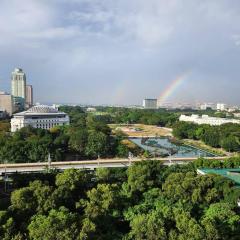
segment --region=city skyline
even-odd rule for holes
[[[2,0],[0,11],[0,49],[1,53],[0,64],[0,90],[10,92],[9,84],[11,71],[16,67],[22,67],[36,90],[35,101],[44,102],[79,103],[98,104],[141,104],[142,99],[151,97],[164,99],[166,101],[201,102],[224,102],[234,105],[239,105],[240,72],[238,65],[240,58],[240,28],[238,23],[240,19],[240,3],[236,1],[230,2],[225,0],[215,1],[186,1],[183,6],[182,1],[159,1],[155,0],[143,1],[129,1],[71,0],[49,1],[23,0],[20,4],[17,0],[10,1]],[[183,75],[185,80],[180,81]]]

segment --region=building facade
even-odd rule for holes
[[[197,124],[208,124],[212,126],[217,126],[228,123],[240,124],[240,120],[235,119],[221,118],[214,117],[210,117],[207,115],[203,115],[201,116],[193,114],[194,115],[189,116],[185,115],[181,115],[179,119],[179,121],[190,122]]]
[[[33,106],[33,89],[32,85],[26,85],[26,101],[25,99],[26,108],[29,108]]]
[[[12,95],[9,94],[4,92],[0,92],[0,109],[4,112],[6,112],[9,116],[13,116],[12,115],[14,111],[14,108],[13,99]]]
[[[12,82],[11,88],[12,86],[12,95],[15,97],[21,97],[25,99],[26,97],[26,76],[22,69],[16,67],[12,73],[11,84]]]
[[[15,114],[14,114],[12,119],[11,120],[11,132],[15,132],[20,129],[27,126],[31,126],[35,128],[49,129],[54,127],[56,126],[60,126],[69,125],[69,117],[66,113],[62,112],[60,112],[56,109],[55,108],[43,105],[38,105],[40,106],[35,106],[31,108],[26,111]]]
[[[214,109],[212,110],[216,109],[216,104],[212,103],[205,103],[200,105],[200,110],[201,110]]]
[[[227,105],[223,103],[217,103],[217,110],[222,111],[228,110],[227,109]]]
[[[234,117],[239,118],[240,118],[240,113],[233,113]]]
[[[157,109],[157,99],[144,99],[143,102],[143,107],[146,109]]]
[[[16,105],[20,105],[23,110],[25,106],[26,92],[26,76],[22,69],[20,68],[15,68],[13,72],[12,71],[11,82],[11,91],[12,95],[14,98],[14,102]]]

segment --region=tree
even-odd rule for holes
[[[49,147],[51,140],[49,139],[30,139],[32,140],[28,140],[29,151],[28,152],[30,162],[39,162],[39,161],[43,162],[47,160],[47,158],[49,151]],[[46,142],[44,141],[47,140]]]
[[[213,205],[212,203],[206,212],[205,215],[203,219],[203,225],[208,229],[210,224],[215,230],[220,239],[231,239],[231,236],[239,236],[240,232],[240,216],[233,211],[233,206],[232,206],[228,203],[214,203]]]
[[[122,207],[121,201],[118,190],[117,185],[113,184],[112,185],[108,184],[98,184],[96,188],[92,188],[91,190],[87,192],[87,200],[81,199],[78,205],[79,208],[84,207],[84,215],[85,217],[83,221],[83,225],[82,230],[80,234],[80,239],[84,239],[84,235],[88,240],[87,236],[94,234],[90,239],[104,239],[108,240],[115,239],[121,239],[119,235],[122,235],[117,231],[118,225],[123,223],[120,221],[118,219],[120,213],[121,205]]]
[[[131,230],[129,234],[133,239],[140,240],[144,239],[153,240],[168,240],[166,230],[164,227],[164,219],[162,215],[158,212],[156,211],[151,212],[153,213],[147,214],[137,215],[130,223]]]
[[[178,138],[181,139],[188,138],[188,132],[192,125],[188,124],[190,123],[180,122],[178,122],[174,125],[173,130],[173,135]]]
[[[98,116],[88,115],[86,122],[87,120],[87,126],[89,131],[101,132],[107,135],[111,134],[111,130],[107,124],[99,119],[98,120]]]
[[[64,173],[59,173],[56,177],[56,186],[61,187],[59,186],[63,186],[71,190],[71,191],[75,190],[76,191],[82,190],[87,188],[89,182],[89,178],[90,176],[84,171],[77,169],[68,169],[63,172]]]
[[[79,240],[94,239],[94,236],[96,240],[96,226],[89,218],[85,218],[83,221],[81,231],[79,235]]]
[[[99,156],[103,156],[107,153],[108,149],[108,140],[106,134],[105,134],[101,132],[91,131],[88,136],[88,142],[86,148],[86,154],[91,157],[93,158],[97,158]]]
[[[44,184],[40,181],[39,180],[35,180],[29,184],[29,188],[33,191],[33,195],[36,200],[36,206],[35,206],[38,213],[45,213],[51,209],[52,207],[51,197],[53,190],[53,188],[46,184]]]
[[[5,162],[12,163],[19,163],[28,162],[27,148],[28,146],[22,141],[11,139],[8,141],[6,141],[4,145],[0,147],[0,158],[3,164]]]
[[[222,140],[221,144],[222,146],[226,151],[232,152],[236,151],[234,152],[239,152],[240,150],[240,145],[238,141],[237,137],[231,135],[227,137]]]
[[[71,190],[66,186],[62,185],[61,185],[53,191],[48,201],[51,205],[53,209],[57,209],[62,206],[64,206],[69,209],[74,211],[76,209],[75,206],[75,201],[74,197],[75,197]]]
[[[129,150],[127,146],[123,144],[119,143],[117,147],[117,156],[120,157],[127,157],[129,153]]]
[[[33,191],[30,187],[26,187],[14,191],[11,195],[11,203],[13,208],[18,209],[22,211],[27,210],[31,212],[34,212],[37,206],[37,200],[35,196],[34,195]]]
[[[86,130],[87,129],[76,129],[76,131],[72,132],[72,134],[70,136],[69,144],[71,148],[75,151],[76,151],[81,154],[84,155],[85,148],[87,144],[88,134]]]
[[[214,147],[219,147],[220,145],[220,135],[217,127],[210,127],[208,131],[207,130],[203,136],[203,140],[206,144],[211,146]]]
[[[68,240],[77,239],[78,234],[78,227],[79,223],[78,222],[77,215],[69,212],[66,208],[62,207],[58,210],[54,209],[50,211],[48,216],[42,215],[35,215],[32,220],[28,227],[29,233],[30,238],[34,240],[44,239],[45,240]]]
[[[94,219],[98,218],[100,216],[106,215],[109,213],[113,214],[114,210],[114,206],[118,205],[117,204],[116,199],[117,201],[117,186],[115,185],[103,184],[99,184],[98,183],[97,188],[94,188],[87,192],[87,196],[89,200],[86,205],[85,212],[85,216],[86,214],[87,218]]]
[[[205,232],[201,225],[195,220],[197,219],[192,218],[190,213],[180,208],[181,209],[176,208],[175,210],[174,208],[174,215],[176,223],[176,227],[178,231],[179,235],[179,239],[186,240],[190,239],[199,240],[205,239]]]
[[[5,223],[1,225],[0,230],[1,228],[1,232],[0,235],[1,239],[6,240],[11,240],[15,239],[19,240],[23,240],[25,238],[20,238],[16,239],[17,235],[21,236],[21,234],[17,232],[17,230],[16,223],[15,223],[13,218],[11,217],[7,219]]]
[[[110,181],[111,175],[111,170],[108,168],[97,168],[96,171],[96,175],[97,179],[99,182],[103,182],[108,183]]]
[[[127,185],[129,190],[131,194],[135,194],[136,193],[137,195],[151,188],[156,187],[160,187],[162,183],[163,178],[163,172],[165,168],[160,162],[156,161],[147,160],[145,161],[139,162],[129,167],[127,171],[128,180]]]

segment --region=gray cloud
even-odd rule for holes
[[[10,72],[16,66],[23,67],[28,76],[28,81],[34,85],[35,101],[52,102],[104,103],[115,104],[140,104],[143,97],[159,96],[175,77],[191,69],[191,76],[178,88],[170,99],[189,101],[198,100],[205,101],[218,101],[223,100],[230,103],[238,104],[239,100],[238,90],[240,86],[239,76],[240,44],[240,1],[215,0],[211,1],[201,0],[192,1],[171,0],[130,0],[117,1],[113,0],[30,0],[2,0],[0,4],[0,80],[0,89],[10,90]]]

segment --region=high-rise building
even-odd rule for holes
[[[12,73],[11,82],[11,86],[12,94],[14,98],[14,104],[20,106],[20,108],[24,109],[25,105],[26,93],[26,76],[22,69],[20,68],[15,68],[13,72]]]
[[[33,89],[32,85],[26,85],[26,97],[25,101],[26,105],[26,108],[31,108],[29,107],[33,106]]]
[[[14,111],[13,99],[12,95],[9,94],[4,92],[0,92],[0,109],[5,112],[10,116],[11,116]]]
[[[157,99],[144,99],[143,102],[143,107],[147,109],[157,109]]]

